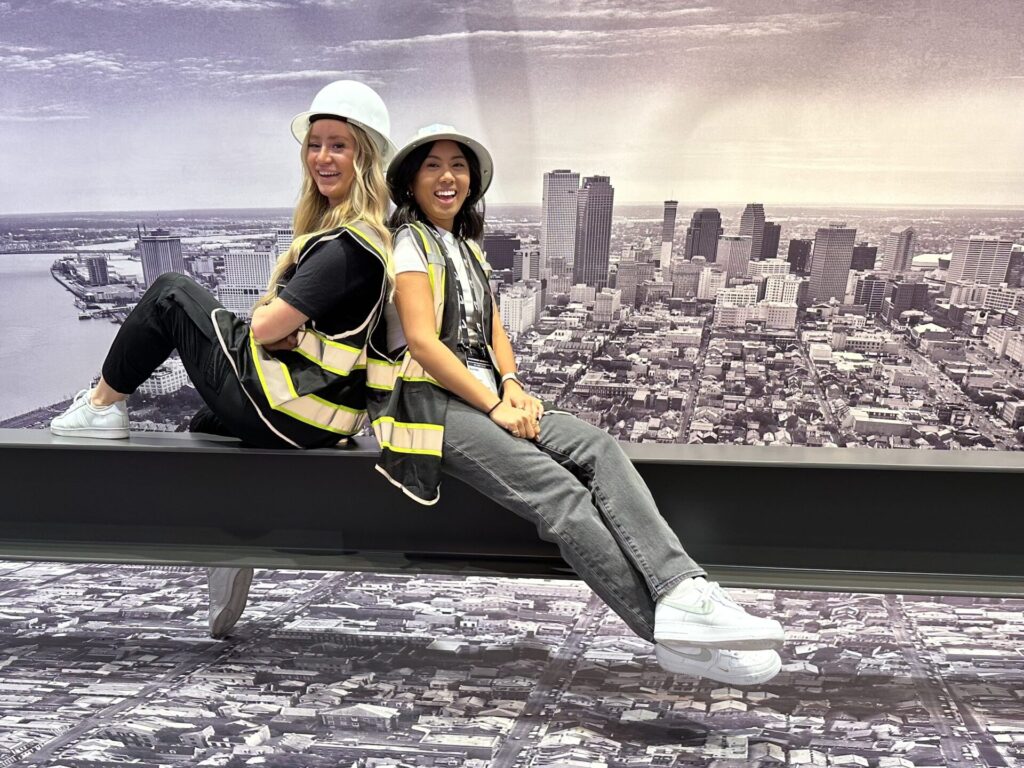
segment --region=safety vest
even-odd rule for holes
[[[298,332],[299,344],[290,351],[269,352],[257,343],[250,329],[244,326],[246,338],[237,338],[241,330],[226,311],[218,314],[218,332],[222,334],[235,332],[237,340],[233,363],[244,387],[273,412],[305,425],[340,437],[356,434],[366,421],[366,375],[368,338],[378,323],[387,295],[387,278],[382,281],[378,299],[368,316],[356,327],[340,333],[326,333],[312,317]],[[301,269],[303,262],[319,245],[346,235],[385,265],[389,253],[374,231],[362,222],[356,222],[316,235],[303,244],[296,262],[296,269]]]
[[[370,346],[367,361],[367,404],[373,428],[381,449],[377,469],[418,503],[429,505],[438,502],[444,430],[449,394],[405,349],[396,360],[379,351],[386,348],[385,331],[382,323]],[[448,280],[447,249],[432,228],[422,223],[405,224],[394,233],[395,245],[405,239],[410,238],[426,267],[432,295],[436,333],[443,344],[465,362],[464,355],[458,348],[460,313],[454,275]],[[458,247],[474,256],[465,260],[486,286],[490,270],[477,243],[460,239]],[[483,329],[492,365],[497,369],[490,344],[493,314],[492,302],[486,300],[481,310]]]

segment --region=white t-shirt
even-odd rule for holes
[[[471,344],[484,346],[482,335],[482,316],[481,307],[477,304],[471,275],[462,252],[453,234],[441,228],[434,228],[446,249],[448,257],[454,266],[464,303],[468,325],[469,340]],[[406,272],[414,272],[427,273],[427,268],[411,238],[402,238],[395,246],[393,254],[396,275]],[[387,343],[390,352],[406,345],[406,339],[393,300],[385,306],[384,317],[387,324]],[[469,370],[489,389],[496,392],[493,374],[489,370],[479,370],[474,366],[469,366]]]

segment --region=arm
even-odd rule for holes
[[[447,348],[436,335],[431,289],[427,275],[420,272],[402,272],[397,275],[395,301],[410,353],[423,368],[444,387],[474,407],[490,415],[491,419],[510,431],[517,430],[521,436],[532,438],[537,434],[530,414],[498,398],[472,375],[452,351]]]
[[[500,375],[503,376],[508,373],[515,373],[517,369],[514,351],[502,323],[496,303],[492,302],[493,312],[491,345],[497,359]],[[511,379],[504,382],[501,389],[502,399],[515,407],[524,410],[538,420],[543,416],[543,405],[541,401],[526,393],[521,384],[517,380]]]
[[[278,346],[278,342],[287,342],[308,319],[309,317],[279,297],[267,304],[257,307],[253,312],[250,326],[256,342],[268,349],[290,349],[294,347],[295,343],[290,343],[286,346]]]

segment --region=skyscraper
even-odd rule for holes
[[[767,220],[764,225],[764,231],[761,248],[760,260],[775,259],[778,255],[781,233],[781,225]]]
[[[869,245],[867,242],[862,242],[854,246],[852,254],[851,266],[851,270],[856,271],[874,270],[876,264],[878,247]]]
[[[886,237],[883,248],[881,269],[897,273],[903,272],[910,269],[913,255],[915,236],[915,230],[910,226],[901,228],[897,227],[892,229],[890,234]]]
[[[513,233],[507,233],[502,231],[486,232],[483,239],[483,248],[487,261],[494,270],[500,270],[513,269],[515,253],[520,247],[520,239]]]
[[[108,260],[105,255],[98,255],[96,256],[88,256],[84,259],[89,277],[89,284],[93,286],[101,286],[109,284],[109,273]]]
[[[821,228],[817,230],[812,252],[809,296],[810,302],[825,302],[832,298],[842,300],[845,295],[856,234],[856,228],[847,228],[845,222],[830,224],[829,228]]]
[[[228,309],[239,316],[249,317],[254,305],[266,289],[276,258],[274,250],[231,249],[224,256],[224,279],[218,290],[221,303]]]
[[[660,260],[659,264],[662,270],[669,270],[671,266],[673,243],[678,205],[678,201],[672,200],[666,200],[664,204]]]
[[[573,283],[582,283],[599,289],[606,286],[608,269],[614,189],[608,176],[592,176],[585,178],[577,196],[577,209],[575,243],[573,262]]]
[[[723,233],[720,212],[713,208],[704,208],[693,212],[690,225],[687,229],[684,254],[686,259],[691,259],[695,256],[703,256],[709,264],[716,261],[719,236]]]
[[[171,272],[186,273],[182,254],[180,237],[171,236],[165,230],[154,230],[151,235],[144,235],[140,237],[139,244],[144,280],[147,287],[152,285],[156,278],[165,273]]]
[[[873,315],[881,312],[883,302],[890,287],[888,281],[882,277],[872,273],[858,279],[855,291],[854,304],[866,306],[866,314]]]
[[[792,271],[797,274],[806,275],[808,271],[812,249],[813,241],[809,239],[794,238],[789,241],[787,260],[790,263]]]
[[[967,238],[960,238],[955,241],[947,278],[949,282],[959,281],[984,283],[990,285],[997,285],[1006,281],[1013,245],[1011,240],[985,236],[972,236]]]
[[[580,181],[579,173],[568,170],[555,170],[544,174],[543,181],[540,244],[540,266],[542,278],[548,276],[552,259],[562,259],[562,263],[571,268],[574,254],[577,208],[577,197]]]
[[[752,239],[747,236],[727,236],[723,235],[719,239],[717,263],[726,271],[727,279],[746,276],[752,247]]]
[[[1009,288],[1024,287],[1024,247],[1016,245],[1011,252],[1008,269],[1007,270],[1006,282]]]
[[[750,203],[745,207],[740,220],[739,235],[751,238],[750,260],[759,260],[763,258],[761,254],[764,233],[765,217],[763,204],[757,203]]]
[[[285,228],[279,228],[275,230],[275,252],[277,257],[283,255],[290,247],[294,237],[294,230],[290,227]]]
[[[696,256],[692,260],[676,259],[672,262],[671,274],[673,289],[672,297],[691,298],[696,297],[699,285],[700,275],[706,264],[705,258],[701,256]]]

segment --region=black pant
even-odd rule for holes
[[[185,276],[177,273],[165,273],[157,278],[122,325],[103,364],[102,373],[104,380],[117,392],[131,395],[177,349],[188,375],[215,418],[217,429],[202,427],[198,430],[234,436],[253,446],[270,448],[291,447],[268,427],[242,386],[220,344],[212,317],[214,310],[223,308],[213,295]],[[208,421],[211,428],[215,421]]]

